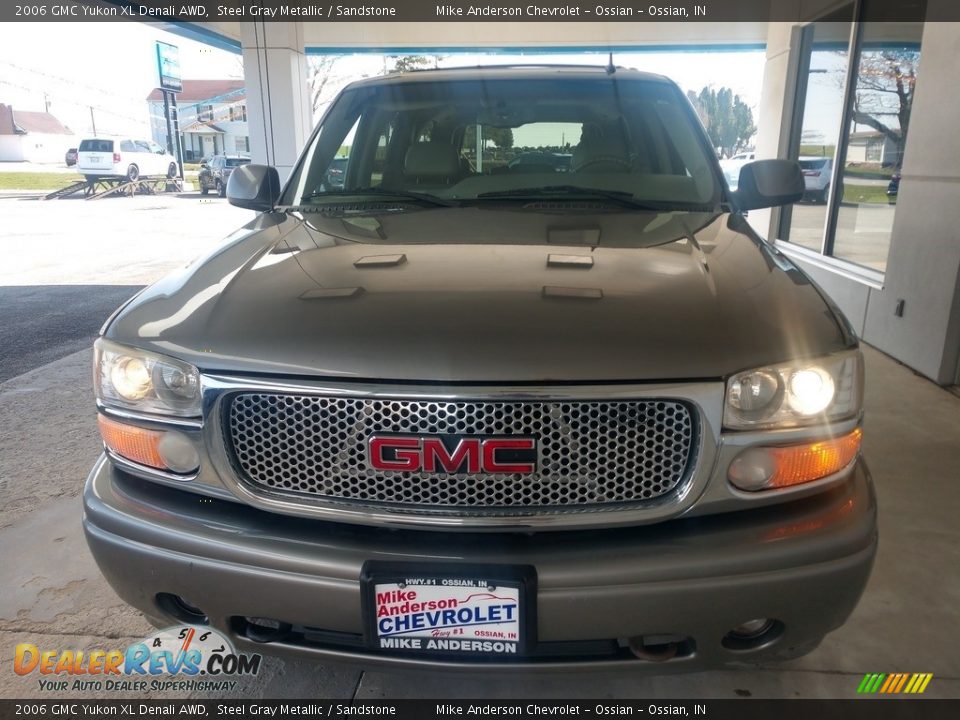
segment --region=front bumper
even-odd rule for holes
[[[535,654],[527,658],[482,663],[483,670],[651,669],[662,672],[793,657],[814,647],[823,635],[841,625],[852,612],[867,582],[877,545],[875,498],[866,465],[860,460],[845,483],[815,496],[781,505],[633,528],[526,534],[441,533],[367,528],[285,516],[166,487],[126,475],[102,457],[89,476],[84,493],[84,527],[88,543],[103,573],[121,598],[161,625],[179,622],[157,598],[164,593],[187,598],[242,650],[361,663],[367,666],[417,667],[477,670],[477,661],[386,655],[365,649],[359,575],[366,561],[433,563],[531,565],[537,570]],[[729,630],[752,618],[776,618],[778,631],[754,647],[737,649],[722,642]],[[627,638],[684,638],[675,657],[662,663],[637,658],[627,648]],[[265,645],[251,641],[245,617],[268,617],[293,625],[293,634]]]

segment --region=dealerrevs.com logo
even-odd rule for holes
[[[131,645],[124,650],[62,650],[42,648],[35,643],[20,643],[15,647],[14,670],[20,676],[38,675],[39,690],[57,692],[69,690],[114,691],[125,692],[155,690],[191,691],[234,690],[239,683],[233,677],[257,675],[262,658],[259,654],[237,653],[228,639],[217,631],[207,627],[185,625],[168,628]]]

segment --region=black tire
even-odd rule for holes
[[[167,178],[171,179],[177,176],[178,172],[176,163],[170,163],[168,167],[167,174]]]
[[[216,186],[218,197],[225,198],[226,194],[225,187],[222,182],[218,179],[216,182]]]
[[[129,182],[133,182],[139,179],[140,173],[138,166],[132,164],[127,168],[126,179]]]
[[[825,204],[827,203],[830,186],[829,187],[829,183],[821,192],[816,200],[821,204]]]

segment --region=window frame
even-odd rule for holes
[[[780,156],[793,159],[799,157],[803,127],[803,116],[806,104],[813,29],[818,22],[826,21],[845,7],[851,7],[851,16],[843,94],[842,112],[830,175],[830,183],[825,206],[825,216],[819,251],[788,240],[792,217],[792,205],[772,208],[770,220],[770,235],[779,247],[821,266],[875,287],[883,287],[886,272],[835,256],[836,234],[842,198],[837,189],[841,187],[850,138],[849,121],[855,102],[858,73],[863,51],[864,11],[870,0],[852,0],[832,8],[827,12],[794,28],[794,41],[790,44],[797,49],[796,54],[791,58],[783,119],[788,124],[780,139]]]

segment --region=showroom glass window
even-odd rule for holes
[[[781,214],[779,237],[801,246],[882,273],[886,268],[910,116],[919,66],[922,23],[883,22],[870,0],[855,5],[851,5],[803,29],[797,109],[790,152],[800,162],[805,184],[805,198]]]

